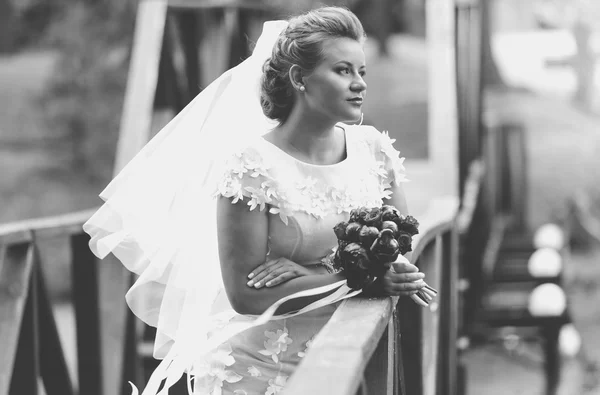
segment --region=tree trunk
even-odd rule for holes
[[[15,35],[17,31],[17,24],[15,19],[14,10],[10,0],[0,0],[0,53],[4,53],[12,51],[15,45]]]

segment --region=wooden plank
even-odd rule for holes
[[[124,101],[123,115],[121,119],[114,174],[118,173],[148,141],[152,118],[153,107],[157,84],[159,65],[167,12],[167,0],[145,0],[139,2],[127,86]]]
[[[30,286],[30,281],[33,265],[33,252],[31,243],[20,243],[15,245],[5,246],[2,251],[3,255],[0,264],[0,342],[1,346],[0,359],[0,394],[7,394],[9,389],[14,366],[25,307]],[[30,379],[36,376],[30,375]]]
[[[41,238],[57,236],[77,234],[82,232],[82,226],[92,215],[98,209],[92,209],[63,215],[42,218],[30,220],[18,221],[0,225],[0,245],[31,242],[33,238],[32,230],[35,230],[35,234],[36,238]]]
[[[388,357],[390,350],[389,344],[390,340],[389,333],[390,326],[388,320],[388,326],[381,337],[373,354],[366,365],[364,374],[366,394],[371,394],[392,395],[393,383],[391,383],[390,376],[393,378],[393,372],[391,371]],[[393,332],[393,326],[391,328]]]
[[[442,308],[440,312],[440,363],[439,367],[440,369],[438,394],[451,395],[458,395],[457,377],[458,373],[457,365],[459,364],[457,349],[456,345],[458,336],[459,314],[459,302],[457,285],[459,280],[458,233],[456,229],[443,235],[443,246],[442,283],[440,296],[440,301],[442,301]]]
[[[45,389],[47,394],[73,395],[74,391],[60,339],[52,308],[44,278],[44,274],[41,268],[41,264],[38,250],[34,246],[35,264],[35,279],[37,298],[39,329],[39,346],[40,374],[43,380]]]
[[[439,317],[440,303],[445,303],[446,301],[436,298],[431,303],[428,309],[424,309],[421,316],[422,324],[422,352],[423,392],[424,395],[436,395],[437,372],[439,329],[440,322]],[[419,257],[419,266],[426,275],[427,283],[435,289],[441,290],[444,285],[441,281],[442,243],[442,239],[439,233],[434,242],[430,243]]]
[[[416,304],[409,298],[400,298],[397,306],[399,329],[398,334],[401,353],[400,357],[403,375],[403,381],[402,386],[404,389],[403,395],[421,395],[423,392],[423,371],[421,362],[423,353],[422,346],[423,341],[422,324],[423,307]]]
[[[97,261],[99,302],[100,338],[103,352],[101,356],[102,366],[102,373],[104,394],[119,394],[121,390],[123,377],[127,323],[127,316],[130,312],[125,301],[126,292],[132,284],[131,279],[131,274],[115,256],[111,254],[101,261]],[[132,382],[141,383],[134,377],[126,377]],[[128,389],[130,394],[132,388],[127,384]]]
[[[335,395],[347,395],[354,394],[360,385],[362,374],[369,359],[375,350],[386,328],[392,313],[393,299],[389,298],[366,299],[362,298],[355,298],[343,302],[317,336],[314,341],[310,351],[300,364],[286,387],[286,395],[322,394]]]
[[[73,294],[77,339],[77,353],[79,380],[79,392],[88,395],[99,395],[103,394],[102,385],[102,352],[100,332],[98,289],[98,280],[96,258],[88,247],[89,238],[88,234],[79,234],[71,237],[73,289]]]

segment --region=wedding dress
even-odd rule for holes
[[[348,219],[351,210],[362,206],[373,207],[382,205],[384,200],[390,196],[391,183],[405,181],[402,161],[388,136],[369,126],[340,125],[346,133],[346,159],[333,165],[316,165],[302,162],[261,137],[255,139],[244,149],[232,156],[217,193],[234,201],[243,200],[250,210],[269,210],[269,258],[284,257],[319,272],[327,273],[327,258],[338,243],[332,228],[335,224]],[[334,312],[336,305],[329,305],[298,316],[269,322],[242,332],[223,344],[204,360],[204,371],[197,370],[195,378],[196,389],[200,394],[271,395],[279,393],[310,346],[312,340]],[[237,314],[215,326],[215,331],[221,330],[230,323],[251,319]]]

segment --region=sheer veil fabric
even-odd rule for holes
[[[97,257],[103,258],[112,252],[128,269],[139,276],[127,294],[126,300],[134,314],[146,323],[157,328],[153,356],[162,360],[144,390],[143,395],[164,394],[184,373],[188,373],[189,392],[193,394],[194,365],[199,358],[236,334],[270,320],[290,317],[356,295],[359,291],[352,292],[343,281],[327,286],[301,292],[282,299],[251,321],[227,326],[226,330],[213,331],[235,314],[230,306],[215,308],[215,301],[224,290],[219,261],[216,230],[216,205],[215,192],[224,168],[224,160],[242,147],[248,141],[267,132],[275,126],[275,122],[265,117],[260,106],[259,86],[263,63],[270,56],[276,39],[287,26],[285,21],[266,22],[252,55],[238,66],[226,72],[204,90],[148,143],[99,195],[106,202],[82,227],[91,236],[90,248]],[[332,290],[336,291],[296,313],[274,316],[276,309],[284,302],[293,298],[324,293]],[[166,386],[159,392],[161,382],[166,379]]]

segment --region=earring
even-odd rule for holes
[[[304,92],[306,88],[304,88],[306,87],[302,85],[298,87],[299,91]]]

